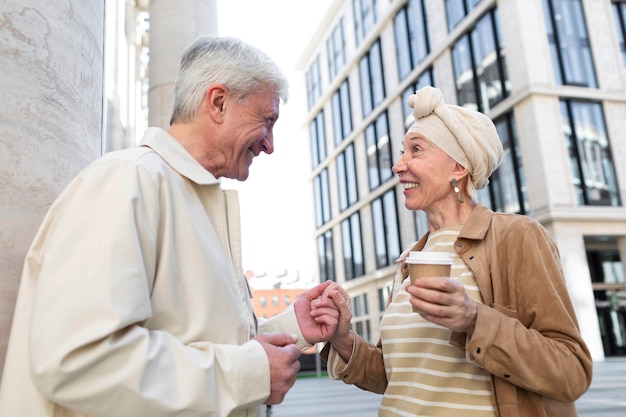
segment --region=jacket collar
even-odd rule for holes
[[[485,237],[489,228],[494,212],[487,207],[479,203],[476,203],[470,214],[469,218],[463,226],[459,234],[459,238],[465,238],[475,240],[483,240]]]
[[[156,127],[149,127],[146,131],[139,145],[150,148],[156,153],[169,165],[181,175],[200,185],[208,185],[221,183],[213,175],[198,163],[180,143],[179,141],[164,130]]]

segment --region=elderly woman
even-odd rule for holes
[[[592,360],[581,335],[562,273],[558,251],[549,235],[539,223],[525,216],[496,213],[475,201],[475,190],[486,187],[489,177],[501,162],[503,149],[493,122],[482,113],[444,103],[439,89],[425,87],[409,98],[415,121],[404,137],[402,158],[392,167],[403,187],[406,207],[411,210],[422,210],[428,215],[429,231],[420,241],[408,248],[396,262],[397,268],[389,303],[381,321],[381,337],[377,345],[370,344],[349,330],[351,314],[347,303],[340,303],[341,324],[323,351],[331,377],[383,395],[378,416],[418,416],[509,417],[576,416],[574,401],[588,389],[592,375]],[[410,285],[405,258],[410,251],[437,251],[450,253],[454,261],[449,277],[425,277]]]

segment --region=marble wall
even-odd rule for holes
[[[65,185],[86,165],[101,155],[102,151],[104,8],[103,1],[66,0],[62,2],[33,0],[1,0],[0,5],[0,121],[0,375],[2,371],[12,316],[25,254],[46,211]]]

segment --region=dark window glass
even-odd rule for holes
[[[311,146],[312,167],[314,168],[318,166],[320,162],[324,160],[327,156],[326,145],[326,141],[324,119],[324,114],[321,110],[309,126],[309,131]]]
[[[367,116],[375,107],[383,101],[385,97],[384,76],[380,46],[380,41],[376,41],[372,46],[368,53],[359,61],[359,71],[361,87],[361,94],[363,110],[363,117]]]
[[[327,169],[324,169],[319,175],[314,178],[314,194],[316,223],[317,227],[320,227],[331,219],[329,182]]]
[[[329,67],[329,80],[333,80],[336,75],[341,71],[346,62],[346,49],[343,25],[344,23],[342,18],[335,28],[334,28],[330,37],[327,41],[327,51]]]
[[[353,10],[355,29],[355,36],[356,44],[359,45],[364,38],[368,35],[378,20],[377,0],[353,0],[352,4]]]
[[[364,274],[364,266],[362,242],[360,216],[358,212],[357,212],[341,222],[342,238],[342,246],[344,259],[345,279],[349,280]]]
[[[343,152],[338,155],[336,160],[337,166],[337,178],[340,210],[344,210],[358,201],[358,192],[355,157],[354,148],[353,144],[349,144]]]
[[[398,13],[394,19],[394,29],[398,61],[399,79],[402,80],[427,56],[430,50],[428,34],[428,24],[425,11],[424,0],[410,0]]]
[[[623,62],[624,67],[626,67],[626,2],[621,1],[619,2],[615,2],[612,4],[615,21],[616,26],[617,30],[618,39],[622,56]]]
[[[448,30],[451,31],[461,22],[468,13],[470,13],[481,0],[445,0],[445,6],[447,18],[448,26]]]
[[[400,242],[396,200],[395,189],[391,189],[381,197],[373,201],[371,206],[372,212],[375,248],[377,267],[379,269],[392,264],[400,254]]]
[[[306,73],[307,95],[307,105],[309,110],[314,106],[317,101],[321,96],[322,90],[321,76],[320,65],[320,59],[319,54],[311,65]]]
[[[564,85],[575,85],[593,88],[597,86],[589,40],[581,0],[543,0],[545,18],[552,58],[557,84]]]
[[[329,280],[336,281],[335,272],[335,265],[332,239],[333,239],[332,230],[328,230],[322,235],[318,236],[317,241],[317,248],[319,260],[320,281],[323,282]]]
[[[490,204],[485,204],[497,211],[522,214],[528,213],[529,205],[526,182],[516,131],[514,115],[510,113],[494,121],[503,146],[504,153],[502,163],[492,175],[489,186]],[[484,198],[480,200],[484,203]]]
[[[387,113],[383,112],[375,121],[366,128],[365,132],[367,159],[369,184],[372,191],[388,179],[392,177],[393,173],[391,169],[393,163],[391,155],[391,146],[389,136],[388,120]]]
[[[606,130],[602,108],[599,103],[583,102],[571,100],[561,100],[560,104],[563,120],[563,130],[567,142],[571,166],[573,183],[580,205],[620,206],[619,191],[612,159],[609,140]]]
[[[452,52],[458,104],[486,113],[494,106],[510,94],[510,86],[505,59],[505,49],[500,39],[498,11],[494,9],[483,16],[469,32],[461,37],[453,47]]]
[[[335,145],[339,145],[348,134],[352,131],[351,110],[349,94],[348,80],[344,80],[339,89],[339,90],[334,93],[331,99],[333,119],[333,129]]]

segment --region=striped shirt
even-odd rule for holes
[[[381,337],[386,371],[389,384],[384,394],[378,417],[404,416],[419,417],[496,417],[492,397],[490,374],[481,367],[469,360],[464,352],[449,344],[451,330],[424,320],[418,313],[414,313],[409,302],[409,294],[404,290],[410,281],[406,279],[403,283],[394,283],[394,293],[391,303],[386,310],[381,321]],[[454,260],[451,270],[451,277],[462,282],[468,295],[479,302],[483,302],[474,275],[460,257],[454,252],[453,245],[462,226],[455,226],[441,229],[430,235],[424,251],[438,251],[451,253]]]

